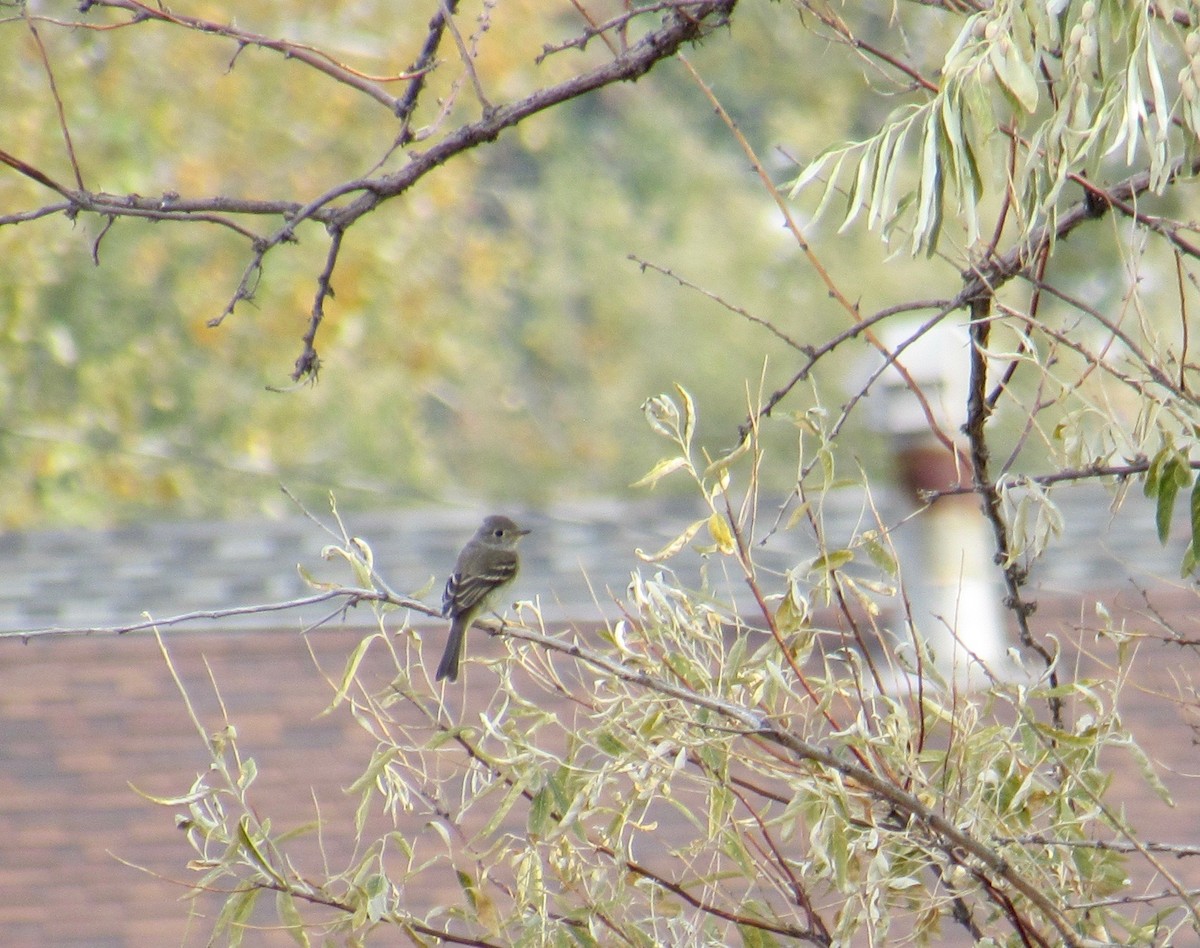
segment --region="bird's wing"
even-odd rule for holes
[[[472,575],[465,577],[458,570],[448,579],[443,596],[443,615],[452,616],[465,612],[485,601],[489,594],[497,588],[509,582],[515,577],[518,567],[518,560],[515,553],[494,557],[486,573],[479,575]]]

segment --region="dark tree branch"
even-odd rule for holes
[[[991,412],[987,397],[987,344],[991,321],[991,294],[982,293],[971,302],[971,322],[970,377],[965,432],[969,445],[974,486],[981,498],[984,516],[992,527],[995,549],[995,561],[1001,569],[1007,593],[1005,604],[1015,616],[1021,642],[1040,656],[1048,669],[1051,689],[1056,689],[1059,683],[1052,654],[1032,635],[1028,617],[1036,610],[1036,603],[1023,599],[1022,589],[1027,578],[1025,569],[1011,557],[1007,526],[1004,520],[1000,493],[989,474],[990,455],[985,427]],[[1061,697],[1054,696],[1048,699],[1055,727],[1061,729],[1063,708]]]
[[[425,42],[410,71],[413,75],[403,96],[396,103],[396,115],[401,121],[401,130],[396,140],[395,147],[403,147],[412,141],[411,120],[420,96],[425,86],[426,77],[433,67],[438,49],[445,31],[447,18],[453,15],[457,9],[458,0],[444,0],[438,7],[429,23]]]
[[[604,64],[506,105],[487,107],[481,119],[458,127],[425,151],[413,151],[401,171],[343,182],[304,204],[294,201],[248,201],[219,196],[203,199],[182,199],[172,193],[159,198],[99,193],[64,187],[39,170],[0,151],[0,161],[67,198],[68,206],[53,206],[69,215],[90,211],[108,218],[139,217],[156,220],[203,221],[229,227],[252,241],[254,252],[228,305],[209,325],[218,325],[241,301],[251,298],[266,255],[275,247],[295,240],[297,227],[310,220],[326,225],[334,240],[314,303],[313,313],[293,378],[309,377],[316,366],[315,330],[323,317],[323,306],[341,240],[352,225],[384,203],[404,194],[427,174],[459,155],[498,137],[501,132],[538,113],[611,84],[639,79],[657,64],[726,23],[738,0],[700,0],[674,5],[660,26]],[[446,1],[435,15],[415,69],[405,77],[411,82],[403,98],[394,100],[360,75],[340,66],[319,51],[191,17],[178,16],[135,0],[88,0],[83,9],[101,5],[133,12],[136,17],[164,22],[283,52],[387,104],[403,121],[398,143],[411,140],[407,126],[454,4]],[[242,215],[281,216],[285,222],[266,237],[257,236],[227,218]],[[0,223],[17,223],[53,212],[43,209],[0,218]]]
[[[325,266],[318,278],[318,288],[315,296],[308,329],[303,336],[303,350],[296,363],[292,375],[293,381],[299,381],[306,378],[317,379],[320,363],[315,347],[315,339],[324,315],[324,301],[334,297],[331,279],[341,247],[344,231],[340,229],[333,229]]]
[[[1150,465],[1149,459],[1141,457],[1124,464],[1114,465],[1095,464],[1082,468],[1066,469],[1046,474],[1034,475],[1019,475],[1003,479],[994,483],[997,488],[1003,490],[1015,488],[1026,482],[1046,486],[1067,482],[1074,482],[1098,478],[1114,478],[1118,480],[1146,473]],[[922,495],[925,500],[932,502],[943,496],[951,496],[975,492],[979,489],[974,484],[955,486],[939,490],[926,492]],[[1189,463],[1193,470],[1200,470],[1200,461],[1193,461]]]

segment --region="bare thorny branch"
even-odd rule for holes
[[[0,216],[0,225],[23,223],[46,215],[92,213],[109,220],[126,216],[161,221],[214,223],[251,240],[252,254],[240,281],[224,310],[209,323],[216,326],[240,304],[252,297],[268,253],[282,244],[295,242],[297,230],[306,220],[325,225],[331,236],[326,265],[319,278],[303,346],[292,373],[293,381],[314,377],[320,366],[315,339],[325,313],[325,301],[333,296],[333,276],[344,237],[356,222],[388,201],[403,195],[430,172],[456,157],[496,138],[501,132],[542,111],[611,84],[634,80],[727,21],[737,0],[707,0],[669,5],[660,27],[649,31],[634,44],[620,47],[611,60],[507,104],[494,105],[488,101],[474,69],[472,54],[452,22],[457,3],[451,0],[440,1],[411,70],[386,81],[407,81],[407,90],[398,97],[386,93],[378,80],[346,67],[321,50],[196,17],[183,16],[134,0],[89,0],[80,7],[85,14],[94,8],[108,8],[132,14],[128,26],[150,22],[173,26],[236,43],[238,49],[252,45],[284,54],[384,105],[401,123],[392,149],[407,147],[416,139],[411,122],[446,31],[454,37],[483,109],[482,117],[453,129],[426,150],[410,150],[404,168],[394,172],[367,176],[339,183],[308,201],[239,199],[222,196],[195,198],[168,193],[156,198],[88,190],[82,186],[82,174],[77,171],[77,187],[67,186],[15,155],[0,151],[0,162],[62,196],[66,202]],[[265,235],[255,234],[237,219],[248,217],[281,217],[284,223]],[[602,29],[623,30],[628,24],[624,18]]]

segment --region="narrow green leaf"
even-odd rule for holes
[[[872,563],[883,572],[894,579],[898,572],[898,565],[895,558],[890,551],[879,538],[875,531],[865,531],[861,536],[865,548]]]
[[[1194,549],[1200,550],[1200,478],[1198,478],[1193,485],[1190,500],[1190,514],[1192,545]]]
[[[469,874],[461,869],[457,869],[456,874],[458,882],[466,897],[472,909],[476,909],[476,886],[473,877]]]
[[[1029,113],[1034,113],[1038,104],[1038,91],[1037,82],[1031,67],[1026,61],[1017,44],[1003,38],[991,48],[989,60],[994,69],[997,78],[1013,100]]]
[[[934,248],[942,214],[943,172],[938,146],[940,124],[936,113],[931,111],[926,115],[921,150],[921,175],[918,193],[917,215],[913,230],[912,245],[914,253],[923,248],[930,251]]]
[[[811,609],[807,600],[793,586],[782,599],[774,614],[775,625],[781,634],[786,635],[809,628]]]
[[[730,824],[730,817],[735,805],[735,797],[726,784],[716,783],[711,786],[708,795],[707,826],[708,839],[713,839]]]
[[[646,486],[655,486],[659,480],[678,470],[687,466],[687,458],[680,456],[660,460],[648,473],[629,486],[634,488]]]
[[[739,924],[737,929],[743,948],[773,948],[779,944],[777,940],[763,929],[751,925]]]
[[[287,883],[268,861],[250,834],[248,827],[248,817],[243,816],[238,823],[238,839],[244,852],[249,856],[252,863],[265,875],[274,881],[277,885],[286,888]]]
[[[651,427],[662,436],[675,440],[678,438],[679,415],[677,407],[671,398],[665,394],[660,395],[646,400],[642,406],[643,413]]]
[[[1155,44],[1152,39],[1148,39],[1145,45],[1146,55],[1145,65],[1151,88],[1154,106],[1154,112],[1159,140],[1164,139],[1169,129],[1173,110],[1167,98],[1155,48]]]
[[[367,636],[361,640],[351,654],[344,669],[342,678],[334,697],[331,702],[318,716],[319,717],[329,714],[343,702],[355,680],[357,671],[372,641],[377,637],[378,633]]]
[[[843,151],[832,168],[826,179],[826,186],[821,198],[813,214],[813,221],[820,220],[829,206],[838,189],[834,186],[840,178],[842,169],[847,157],[847,152]]]
[[[1158,537],[1161,543],[1165,544],[1169,536],[1171,518],[1179,489],[1179,483],[1171,469],[1176,462],[1173,458],[1164,469],[1163,474],[1160,481],[1156,507],[1155,518]]]
[[[838,229],[839,234],[846,232],[854,222],[867,199],[863,192],[868,189],[867,183],[872,174],[878,154],[879,146],[879,138],[874,138],[869,141],[860,159],[858,170],[853,183],[847,197],[847,206],[846,213]]]
[[[1136,762],[1143,778],[1148,786],[1153,790],[1166,805],[1174,807],[1174,802],[1169,791],[1157,774],[1154,764],[1136,742],[1130,739],[1126,745]]]
[[[1196,548],[1194,545],[1188,547],[1184,554],[1181,564],[1180,573],[1180,578],[1187,578],[1193,574],[1197,567]]]
[[[1146,471],[1143,481],[1143,495],[1147,497],[1153,497],[1157,491],[1157,467],[1158,459],[1156,455],[1156,458],[1152,459]]]
[[[527,823],[527,832],[531,839],[535,839],[543,837],[549,824],[554,795],[552,789],[548,785],[543,787],[534,795],[530,808]]]
[[[364,588],[370,587],[373,568],[373,552],[368,544],[363,539],[356,537],[351,537],[350,544],[356,554],[352,562],[357,580],[360,586]]]
[[[965,104],[961,94],[946,92],[941,97],[942,104],[939,112],[942,134],[945,144],[946,160],[953,174],[954,187],[958,193],[959,207],[968,230],[967,242],[973,244],[978,237],[978,221],[976,206],[981,189],[978,170],[967,133],[963,123]]]
[[[225,942],[231,948],[237,948],[241,945],[246,929],[246,925],[253,911],[256,901],[263,890],[255,886],[238,890],[226,901],[214,926],[214,936],[224,933],[228,936]]]
[[[1135,161],[1140,137],[1138,131],[1142,122],[1146,117],[1140,72],[1137,68],[1130,68],[1125,72],[1126,86],[1124,126],[1113,146],[1114,147],[1124,140],[1126,147],[1125,162],[1131,164]]]
[[[682,435],[685,451],[689,450],[694,433],[696,418],[696,411],[694,402],[689,392],[676,382],[675,387],[683,403]]]
[[[881,164],[885,170],[882,182],[875,198],[869,222],[870,226],[881,225],[881,233],[886,240],[889,222],[895,218],[900,200],[896,196],[895,190],[897,173],[907,163],[903,160],[908,133],[915,123],[909,115],[897,126],[899,131],[892,139],[890,148],[881,157]]]
[[[175,797],[159,797],[143,791],[131,783],[127,783],[130,789],[147,801],[164,806],[181,806],[199,802],[213,794],[214,790],[198,781],[193,785],[196,789],[187,795]]]
[[[305,930],[303,918],[297,908],[293,894],[287,890],[276,892],[276,910],[280,921],[294,941],[303,948],[309,948],[311,943]]]
[[[788,195],[793,201],[807,185],[820,176],[822,172],[833,156],[837,153],[838,157],[834,172],[828,176],[830,180],[835,179],[841,163],[844,159],[847,149],[843,146],[832,146],[815,157],[794,180],[789,187]]]
[[[297,564],[297,571],[302,581],[310,588],[318,590],[330,590],[338,588],[340,584],[335,582],[326,582],[318,580],[314,577],[308,569],[301,564]]]
[[[1185,570],[1184,575],[1190,573],[1196,562],[1197,553],[1200,549],[1200,478],[1197,478],[1192,488],[1190,499],[1190,512],[1191,542],[1188,553],[1191,557],[1191,563]]]
[[[237,785],[240,790],[245,790],[253,783],[257,776],[257,766],[253,757],[247,757],[242,760],[241,767],[237,777]]]
[[[522,797],[528,783],[523,779],[517,779],[509,787],[487,823],[481,831],[480,836],[486,839],[493,835],[512,809],[515,804]]]
[[[373,923],[379,922],[387,913],[389,892],[386,879],[381,873],[374,873],[365,881],[364,890],[368,898],[367,911],[368,919]]]
[[[375,753],[368,767],[361,776],[356,779],[347,789],[346,793],[359,793],[373,786],[387,766],[400,754],[400,748],[393,746],[386,746]]]
[[[446,744],[460,740],[473,740],[477,733],[477,729],[462,724],[437,730],[425,743],[425,747],[430,750],[434,750]]]
[[[831,572],[841,568],[855,559],[854,553],[848,549],[839,549],[830,551],[816,559],[813,564],[813,570],[818,571],[826,571]]]
[[[884,128],[880,140],[879,156],[875,166],[868,205],[867,227],[873,230],[884,216],[883,204],[886,199],[884,184],[892,164],[894,143],[897,137],[897,129],[890,125]]]
[[[733,450],[709,463],[702,475],[705,481],[715,474],[723,472],[735,461],[750,451],[751,440],[748,435]]]
[[[358,584],[365,587],[370,585],[370,571],[361,557],[361,553],[332,544],[324,547],[321,552],[322,559],[331,560],[339,557],[345,560],[354,573]]]
[[[618,757],[622,755],[626,752],[626,748],[623,742],[611,731],[606,730],[599,733],[596,739],[598,748],[611,757]]]
[[[1177,484],[1181,488],[1191,487],[1193,476],[1189,460],[1184,454],[1180,453],[1174,457],[1171,472]]]
[[[709,532],[719,552],[725,555],[731,555],[736,549],[735,539],[724,516],[713,512],[708,521]]]

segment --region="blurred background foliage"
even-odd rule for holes
[[[316,503],[332,488],[344,506],[484,499],[531,503],[623,490],[656,460],[659,448],[640,420],[639,403],[679,381],[695,395],[703,413],[699,439],[715,453],[732,447],[748,402],[793,376],[801,355],[712,300],[632,261],[629,255],[669,269],[805,343],[820,343],[848,324],[796,247],[741,150],[682,67],[668,61],[634,85],[612,87],[546,112],[440,169],[350,230],[333,280],[336,293],[318,341],[323,367],[318,384],[285,390],[325,253],[325,235],[313,223],[269,257],[255,299],[211,329],[250,259],[246,243],[219,227],[118,220],[92,250],[102,228],[95,218],[54,216],[0,230],[0,523],[97,523],[147,516],[211,516],[280,509],[279,482]],[[396,137],[396,119],[376,102],[277,54],[153,22],[98,31],[39,24],[87,188],[118,193],[307,199],[374,166]],[[744,3],[728,28],[688,54],[781,184],[823,147],[871,132],[908,93],[845,54],[788,3]],[[368,74],[396,75],[414,59],[435,4],[271,2],[233,8],[217,3],[175,3],[170,9],[313,45]],[[544,43],[575,37],[583,25],[570,6],[526,1],[461,7],[464,40],[484,16],[491,28],[478,39],[478,75],[492,102],[509,101],[607,55],[599,41],[534,62]],[[72,176],[42,61],[24,13],[78,21],[74,3],[0,4],[1,147],[69,184]],[[955,292],[963,259],[911,259],[860,227],[838,235],[836,213],[812,230],[822,261],[865,314],[894,301]],[[900,45],[916,65],[932,75],[962,19],[912,4],[897,21],[890,3],[856,13],[856,35]],[[818,401],[836,408],[846,399],[864,343],[833,353],[819,387],[795,391],[772,422],[781,450],[767,450],[766,482],[785,488],[796,475],[794,416]],[[6,169],[0,176],[0,215],[48,203],[54,195]],[[433,76],[416,125],[430,122],[462,71],[452,59]],[[871,466],[884,460],[860,423],[841,436],[848,455]],[[479,114],[469,89],[456,98],[450,122]],[[127,20],[98,10],[88,23]]]

